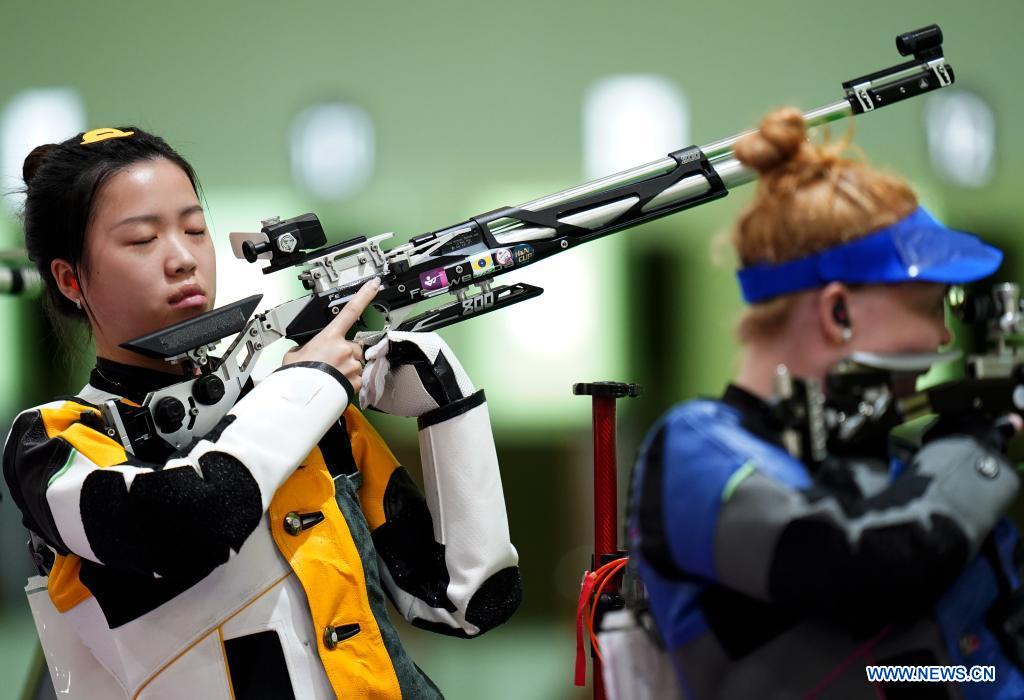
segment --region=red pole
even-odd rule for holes
[[[594,553],[593,570],[599,569],[608,557],[618,555],[617,534],[618,521],[617,490],[616,424],[616,402],[618,398],[639,396],[641,390],[638,385],[613,382],[577,383],[572,389],[575,395],[592,395],[594,468]],[[595,654],[592,658],[592,674],[593,694],[594,700],[602,700],[606,698],[600,661]],[[612,594],[616,588],[610,587],[606,592]]]
[[[592,402],[594,464],[594,538],[595,570],[601,566],[604,556],[617,551],[617,469],[615,420],[616,414],[615,397],[593,395]],[[595,656],[593,660],[593,700],[605,700],[601,661]]]
[[[594,537],[595,567],[601,566],[603,555],[617,553],[617,469],[616,446],[616,411],[615,398],[606,396],[593,396],[594,499],[594,520],[595,528]]]

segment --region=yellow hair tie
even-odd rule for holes
[[[123,138],[132,136],[135,132],[131,131],[126,132],[115,128],[104,127],[106,128],[98,128],[84,133],[80,145],[85,145],[95,143],[114,138]]]

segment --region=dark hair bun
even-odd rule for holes
[[[806,123],[801,113],[795,108],[787,107],[772,112],[763,119],[758,130],[743,137],[735,146],[736,157],[743,163],[753,168],[763,175],[784,167],[796,159],[802,148],[807,142]]]
[[[33,149],[25,159],[23,166],[23,180],[27,186],[35,176],[40,166],[52,150],[56,148],[56,144],[43,144]]]

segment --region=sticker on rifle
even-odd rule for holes
[[[449,282],[446,274],[444,268],[439,268],[427,272],[421,273],[419,277],[421,288],[425,291],[432,291],[445,288],[449,286]]]
[[[494,257],[497,264],[502,267],[510,267],[513,263],[513,256],[511,252],[508,248],[499,248],[494,253]]]
[[[490,253],[484,253],[474,258],[472,262],[473,272],[474,276],[480,276],[485,274],[494,268],[494,261]]]
[[[534,256],[534,251],[531,245],[523,244],[519,244],[513,248],[512,252],[517,265],[522,265],[528,263]]]

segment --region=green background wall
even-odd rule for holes
[[[511,205],[582,181],[581,110],[586,89],[609,74],[656,73],[674,81],[690,102],[692,140],[702,144],[750,127],[769,109],[786,104],[813,108],[841,97],[840,82],[897,62],[894,34],[934,22],[941,24],[959,85],[987,98],[997,117],[997,177],[982,191],[942,185],[927,161],[920,98],[857,121],[855,139],[873,161],[905,174],[948,223],[991,236],[1019,260],[1024,139],[1017,127],[1024,114],[1017,37],[1024,13],[1020,2],[680,2],[331,2],[19,3],[3,0],[0,18],[0,110],[13,96],[36,87],[71,87],[82,96],[90,127],[134,123],[161,134],[192,161],[205,187],[210,220],[218,235],[273,214],[319,213],[333,240],[394,230],[398,241],[501,205]],[[649,391],[620,409],[621,482],[648,423],[674,401],[720,390],[735,365],[736,349],[730,332],[740,306],[730,266],[711,264],[710,243],[749,196],[750,187],[714,204],[607,239],[579,253],[607,283],[597,296],[563,295],[558,309],[543,297],[503,314],[596,312],[604,322],[592,326],[575,372],[529,364],[512,350],[483,342],[501,314],[444,333],[491,400],[514,540],[521,554],[527,599],[513,622],[478,641],[438,640],[411,629],[407,635],[415,655],[452,698],[585,697],[571,688],[572,614],[590,540],[589,405],[569,392],[573,381],[608,379],[642,382]],[[352,101],[369,111],[376,127],[375,173],[363,192],[343,202],[318,202],[292,183],[286,129],[303,108],[326,99]],[[34,302],[0,298],[0,418],[10,419],[19,407],[77,388],[84,378],[82,361],[62,360]],[[17,516],[8,496],[0,505],[0,677],[0,697],[18,697],[32,651],[32,628],[20,590],[27,568]],[[402,460],[416,468],[415,429],[399,420],[380,422]],[[532,374],[562,391],[537,402],[524,388]],[[16,219],[0,214],[0,245],[17,246],[20,234]],[[653,268],[665,270],[656,288],[647,282]]]

